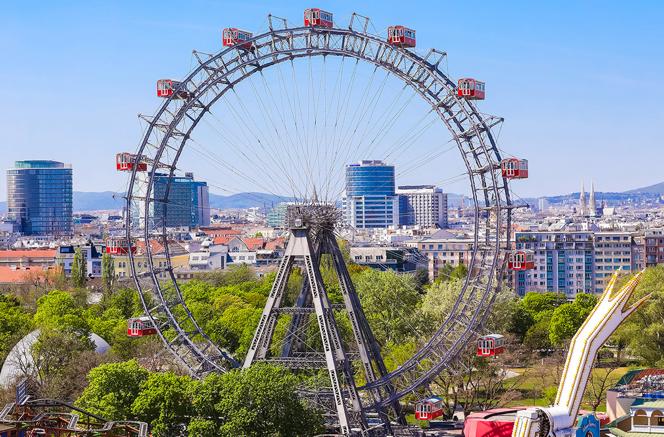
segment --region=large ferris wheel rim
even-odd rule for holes
[[[433,50],[424,58],[404,48],[392,45],[373,35],[351,29],[301,27],[296,28],[273,29],[251,39],[252,51],[233,46],[222,50],[197,66],[182,83],[193,96],[184,103],[171,98],[164,102],[151,121],[139,148],[138,156],[144,156],[152,134],[156,130],[163,130],[163,136],[155,154],[154,163],[160,163],[164,153],[175,133],[182,137],[173,161],[168,167],[172,176],[176,168],[177,161],[195,127],[214,103],[236,84],[267,67],[298,58],[329,55],[349,57],[368,62],[388,71],[401,79],[432,105],[456,141],[470,177],[475,214],[474,244],[469,269],[472,273],[477,262],[483,263],[485,254],[492,248],[494,255],[489,266],[480,265],[480,272],[486,280],[482,302],[492,290],[494,277],[502,272],[500,260],[501,226],[505,226],[508,242],[510,229],[510,198],[507,183],[496,174],[494,165],[500,162],[500,156],[491,129],[472,103],[454,95],[455,85],[437,66],[444,54]],[[463,298],[471,287],[471,295],[478,286],[468,274],[460,296],[446,321],[425,345],[398,369],[371,386],[383,385],[400,376],[417,368],[421,359],[426,358],[441,341],[447,327],[455,323],[454,314],[463,304]],[[200,351],[166,304],[153,262],[150,241],[153,236],[150,226],[145,226],[144,233],[149,270],[154,287],[169,321],[196,358],[206,361],[205,351]],[[481,180],[487,217],[492,210],[496,217],[494,245],[482,245],[482,259],[477,261],[481,245],[479,233],[482,216],[477,186],[474,176]],[[456,341],[450,355],[458,353],[459,346],[464,346],[486,317],[486,308],[478,307],[468,322],[468,328]],[[132,204],[137,172],[133,169],[127,197],[127,238],[132,236]],[[149,223],[150,195],[158,166],[154,165],[150,173],[144,198],[145,208],[145,224]],[[167,271],[182,306],[186,308],[172,269],[168,244],[164,244],[168,267]],[[146,312],[152,318],[134,264],[133,255],[129,252],[130,266]],[[418,386],[427,382],[450,361],[449,357],[415,380]],[[181,121],[197,104],[202,105],[185,133],[176,129]],[[223,367],[212,360],[194,369],[185,360],[181,359],[195,375],[202,369],[224,371]],[[477,138],[480,148],[467,155],[463,148],[464,141],[471,144]],[[188,317],[195,327],[194,333],[209,341],[188,311]],[[217,94],[206,104],[199,99],[212,89]],[[226,78],[241,70],[241,74],[233,81],[227,81],[220,92],[218,88]],[[179,359],[178,348],[172,347],[159,328],[159,335]],[[330,46],[334,37],[342,38],[342,43],[337,49]],[[204,71],[209,77],[196,85],[195,78]],[[404,59],[412,64],[408,72],[399,68]],[[480,152],[492,168],[481,167]],[[417,387],[407,387],[394,396],[402,396]],[[233,67],[223,59],[230,54],[235,56],[228,61],[237,61]],[[306,39],[306,45],[296,47],[295,41]],[[158,236],[166,240],[165,224]],[[225,360],[233,359],[221,350],[217,350]],[[429,56],[440,56],[436,63],[429,62]],[[488,226],[483,243],[490,243]],[[477,121],[468,128],[463,123],[473,119]],[[431,96],[438,98],[442,91],[443,100],[432,102]],[[419,77],[417,82],[411,74],[414,67]],[[172,116],[171,120],[161,120],[166,112]],[[366,50],[373,44],[378,48],[376,52]],[[461,108],[455,116],[450,110],[456,107]],[[502,213],[506,213],[505,223],[501,223]],[[485,184],[488,173],[491,184]],[[490,191],[496,204],[491,203]],[[223,75],[215,75],[224,68]]]

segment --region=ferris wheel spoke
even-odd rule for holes
[[[310,162],[311,162],[310,154],[309,139],[310,132],[304,117],[302,109],[302,102],[303,100],[300,94],[299,80],[298,82],[294,61],[290,59],[292,86],[295,93],[294,104],[295,112],[295,116],[299,118],[301,128],[301,132],[304,142],[301,159],[302,161],[301,166],[305,179],[305,188],[304,186],[305,199],[310,197],[310,189],[313,179]],[[309,99],[304,99],[309,105]]]
[[[331,149],[333,150],[331,167],[335,169],[337,160],[340,150],[341,136],[346,124],[347,115],[351,111],[343,110],[344,108],[348,108],[351,96],[354,91],[359,61],[356,59],[349,79],[350,83],[346,87],[343,100],[343,108],[342,106],[341,92],[338,97],[337,104],[334,127],[333,134],[330,141]]]
[[[277,196],[277,194],[270,185],[265,185],[255,178],[241,171],[235,166],[225,161],[219,157],[197,140],[190,138],[190,140],[195,146],[190,149],[194,151],[206,158],[214,165],[218,168],[240,177],[254,184],[258,187],[273,195]],[[251,159],[247,156],[244,156],[249,160]]]
[[[240,115],[235,116],[237,121],[247,129],[247,134],[251,133],[259,147],[256,156],[263,156],[267,157],[262,161],[266,164],[266,168],[270,168],[270,174],[272,179],[279,179],[280,173],[283,173],[288,179],[290,174],[290,173],[286,168],[280,153],[274,154],[271,153],[267,146],[278,143],[278,141],[269,139],[269,135],[265,135],[264,130],[258,126],[255,118],[250,115],[240,97],[236,93],[234,89],[233,92],[239,104],[240,109],[244,112],[244,116]],[[278,169],[272,169],[267,165],[268,161],[267,158],[269,156],[274,157],[274,159],[277,164]],[[245,120],[251,120],[256,127],[256,129],[252,129]],[[293,181],[289,179],[291,186],[291,189],[294,193],[296,190]]]
[[[366,123],[363,131],[360,135],[358,149],[362,150],[365,146],[367,149],[366,156],[372,156],[373,152],[372,147],[376,145],[369,141],[371,131],[373,130],[377,133],[381,131],[381,127],[393,110],[392,104],[394,101],[387,104],[380,104],[380,102],[388,80],[391,76],[391,73],[387,72],[383,81],[377,94],[376,101],[372,108],[372,111]],[[378,107],[382,107],[381,113],[374,121],[374,115]],[[405,90],[405,85],[396,97],[399,98]]]
[[[279,169],[277,175],[281,174],[289,180],[293,197],[297,197],[296,192],[300,195],[297,182],[293,180],[292,175],[297,173],[293,171],[293,164],[295,161],[291,155],[289,150],[288,143],[292,144],[290,136],[286,128],[282,133],[274,120],[276,118],[272,113],[272,108],[267,105],[261,97],[254,83],[250,79],[250,84],[259,105],[262,109],[260,112],[266,117],[276,135],[265,143],[272,146],[277,149],[276,153],[271,153],[263,147],[264,155],[274,157]],[[246,118],[252,118],[244,103],[240,101],[240,105]]]
[[[330,167],[330,174],[339,167],[343,169],[347,162],[354,145],[353,138],[357,132],[359,126],[368,111],[368,107],[371,102],[369,98],[370,90],[372,90],[374,81],[378,67],[376,66],[373,70],[367,84],[363,86],[363,91],[360,99],[352,113],[348,126],[343,125],[342,129],[339,129],[339,134],[334,149],[334,153]],[[330,175],[329,180],[333,179]],[[350,95],[346,97],[350,99]],[[345,106],[349,106],[347,102]]]
[[[342,56],[335,81],[334,82],[332,90],[332,96],[329,102],[329,111],[326,107],[326,114],[334,114],[334,122],[328,127],[332,131],[326,135],[325,161],[329,163],[333,155],[332,147],[337,131],[339,112],[339,105],[344,91],[348,92],[348,88],[352,88],[352,84],[345,90],[343,90],[343,80],[346,57]],[[334,170],[334,164],[329,164],[329,172],[324,189],[326,198],[333,201],[337,199],[330,197],[330,192],[329,188],[331,181],[331,174]],[[326,115],[325,122],[327,128],[327,122],[328,116]],[[336,106],[336,112],[334,109]]]
[[[282,98],[278,107],[273,93],[262,71],[260,74],[264,90],[265,90],[274,109],[274,113],[276,113],[285,134],[281,139],[282,148],[286,155],[286,162],[290,164],[288,173],[286,177],[291,178],[291,183],[297,184],[290,175],[294,175],[298,174],[296,154],[291,153],[292,145],[300,144],[299,148],[301,148],[301,140],[298,136],[296,131],[293,135],[284,118],[283,109],[285,106]],[[299,198],[303,197],[298,188]]]
[[[223,138],[227,139],[227,144],[241,156],[245,162],[260,170],[263,174],[269,178],[272,185],[276,187],[281,187],[284,182],[280,180],[279,175],[275,170],[266,165],[266,162],[257,158],[265,153],[253,146],[254,142],[245,131],[246,129],[239,129],[244,138],[239,140],[232,138],[229,140],[224,132],[231,133],[233,129],[219,129],[211,124],[209,125]],[[225,101],[230,108],[229,112],[236,122],[236,126],[242,126],[242,118],[232,106],[229,102]],[[211,111],[209,111],[213,119],[221,125],[221,120]],[[271,189],[270,192],[274,194]]]
[[[336,162],[336,157],[341,158],[341,163],[343,164],[349,153],[349,149],[352,150],[353,143],[352,142],[354,136],[357,132],[358,127],[364,118],[367,112],[367,108],[370,103],[370,99],[369,94],[373,87],[373,83],[375,79],[378,69],[377,65],[373,70],[367,83],[363,88],[364,88],[359,101],[355,107],[347,127],[340,135],[338,146],[340,152],[333,160],[333,166]]]

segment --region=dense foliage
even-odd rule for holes
[[[0,362],[21,337],[36,328],[41,332],[31,351],[34,362],[34,377],[39,396],[75,400],[80,405],[103,416],[116,419],[131,418],[150,421],[156,435],[180,435],[185,424],[190,435],[260,435],[270,429],[273,435],[309,435],[318,429],[320,416],[299,402],[293,391],[299,383],[291,373],[267,366],[258,366],[248,371],[212,376],[201,382],[195,382],[177,373],[177,367],[156,337],[138,339],[126,337],[127,319],[144,313],[136,292],[105,280],[99,288],[105,291],[99,303],[88,303],[88,290],[77,286],[78,279],[63,281],[57,277],[53,281],[35,282],[28,291],[0,294]],[[424,284],[420,277],[372,270],[351,264],[349,270],[368,320],[381,347],[387,367],[393,369],[402,364],[420,346],[420,342],[443,322],[464,286],[465,267],[446,267],[433,284]],[[497,296],[486,329],[507,335],[512,353],[507,359],[514,367],[526,366],[529,362],[525,352],[537,354],[537,359],[560,355],[596,302],[595,295],[580,294],[571,302],[558,293],[529,293],[521,299],[506,289]],[[275,276],[258,277],[247,265],[204,275],[181,285],[184,299],[200,325],[211,338],[241,360],[245,355]],[[610,339],[610,346],[622,357],[638,360],[635,364],[664,366],[664,266],[645,271],[635,298],[651,294],[650,300]],[[469,373],[458,380],[451,377],[437,380],[441,391],[449,381],[457,381],[448,390],[465,409],[493,405],[488,397],[508,401],[513,391],[500,381],[503,362],[473,362],[472,344],[468,355]],[[323,258],[322,276],[332,303],[343,303],[336,277],[329,259]],[[302,288],[302,275],[296,268],[288,283],[284,304],[292,304]],[[352,342],[350,324],[343,311],[334,311],[343,341]],[[89,335],[94,332],[108,342],[112,348],[105,355],[96,354]],[[313,322],[305,335],[311,344],[321,341],[317,326]],[[280,336],[284,335],[289,320],[286,316],[276,327],[274,353]]]
[[[77,405],[104,417],[116,420],[141,420],[151,424],[153,435],[162,437],[188,434],[192,437],[255,436],[312,436],[321,430],[322,418],[297,396],[295,390],[298,383],[297,378],[284,369],[266,365],[257,365],[245,370],[236,370],[223,374],[212,374],[200,381],[168,372],[151,373],[139,366],[136,360],[124,362],[104,364],[92,370],[88,375],[89,384],[77,401]]]

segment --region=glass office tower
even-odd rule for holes
[[[399,224],[398,215],[398,198],[395,194],[395,167],[378,160],[364,160],[358,163],[346,166],[346,186],[343,204],[346,223],[356,228],[383,228]]]
[[[153,206],[153,213],[154,225],[158,227],[165,225],[167,227],[191,227],[206,226],[210,224],[209,192],[207,183],[194,180],[193,173],[186,173],[185,176],[170,176],[163,174],[156,174],[154,180],[154,199],[167,199],[167,202],[156,202]]]
[[[7,183],[8,215],[9,219],[17,223],[21,232],[26,235],[72,235],[72,213],[73,203],[72,170],[71,166],[56,161],[42,160],[29,160],[27,161],[15,161],[15,167],[7,170]]]

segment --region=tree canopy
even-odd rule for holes
[[[298,382],[297,378],[286,370],[282,368],[261,364],[257,364],[248,369],[232,371],[221,375],[212,374],[194,386],[193,405],[198,415],[191,421],[188,434],[192,437],[232,437],[241,435],[249,437],[272,436],[309,436],[321,431],[322,417],[305,404],[295,392]]]
[[[87,264],[83,255],[80,247],[76,247],[71,268],[71,280],[73,285],[80,288],[84,287],[87,279]]]
[[[110,420],[129,420],[135,417],[131,408],[135,400],[140,394],[142,385],[148,378],[149,372],[141,367],[135,359],[124,362],[103,364],[91,370],[87,377],[88,385],[76,402],[77,405],[93,413]]]
[[[37,302],[37,310],[34,317],[34,321],[37,326],[41,328],[54,330],[64,332],[71,332],[87,338],[89,334],[89,326],[83,315],[83,308],[78,305],[72,295],[66,291],[54,290],[41,297]]]

